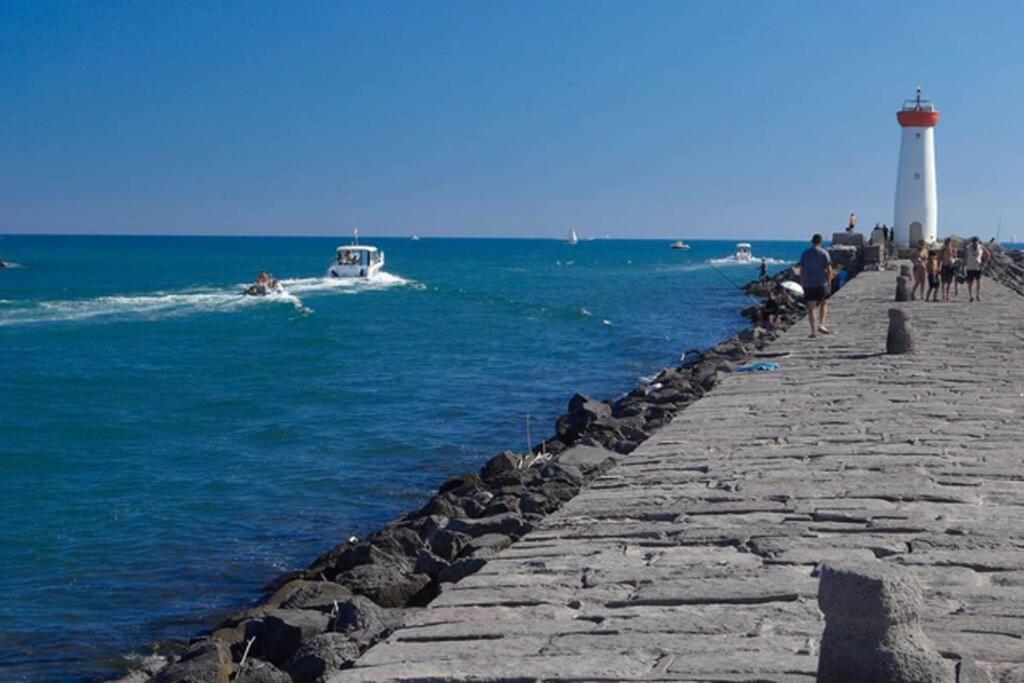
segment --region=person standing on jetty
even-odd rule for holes
[[[928,290],[925,296],[925,301],[931,300],[935,302],[938,301],[940,286],[940,269],[938,255],[934,252],[929,251],[926,267],[928,283]]]
[[[760,263],[759,270],[759,275],[760,283],[764,284],[767,280],[767,268],[766,259],[762,258]]]
[[[856,228],[857,221],[855,213],[851,212],[850,214],[849,221],[846,231],[849,233],[853,233]]]
[[[914,285],[910,297],[911,300],[915,300],[919,288],[922,298],[925,294],[926,268],[925,264],[928,256],[928,250],[924,240],[920,240],[917,249],[912,257]]]
[[[811,328],[811,337],[816,337],[819,331],[824,334],[832,333],[823,324],[827,313],[829,281],[829,275],[828,271],[831,264],[831,259],[827,251],[820,246],[823,239],[820,234],[814,234],[811,240],[812,246],[804,251],[799,260],[801,285],[804,289],[804,297],[807,307],[809,321]]]
[[[971,303],[976,300],[980,301],[981,283],[981,277],[983,266],[989,255],[987,248],[981,244],[978,237],[974,236],[965,248],[965,268],[968,291]]]
[[[952,244],[952,238],[948,237],[944,240],[939,257],[941,270],[940,272],[942,288],[942,297],[943,301],[950,301],[950,290],[956,274],[956,251]]]

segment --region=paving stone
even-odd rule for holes
[[[432,603],[331,681],[449,680],[454,681],[629,680],[810,682],[815,679],[824,620],[817,606],[817,567],[824,561],[875,561],[900,565],[914,574],[924,588],[920,625],[949,663],[971,660],[994,681],[1024,680],[1024,360],[1024,298],[986,279],[984,301],[968,305],[965,295],[949,304],[892,303],[892,273],[861,273],[834,297],[830,317],[831,336],[809,339],[801,322],[772,344],[771,351],[787,352],[777,373],[725,374],[708,396],[692,405],[534,529],[458,584],[447,585]],[[889,306],[912,310],[916,354],[885,355]],[[591,460],[604,462],[602,453],[584,453]]]

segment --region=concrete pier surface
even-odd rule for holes
[[[453,680],[574,680],[813,681],[824,622],[817,605],[817,565],[826,560],[857,559],[901,564],[911,568],[926,589],[922,626],[952,667],[957,658],[972,658],[996,680],[1024,680],[1024,298],[986,278],[982,303],[968,303],[965,287],[953,303],[893,303],[896,273],[866,271],[834,297],[828,323],[834,334],[810,340],[806,323],[798,324],[768,348],[782,368],[774,373],[734,373],[525,537],[440,596],[332,681]],[[884,356],[889,306],[910,310],[918,351],[913,355]]]

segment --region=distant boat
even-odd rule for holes
[[[1011,237],[1011,238],[1012,243],[1016,243],[1015,244],[1019,242],[1018,237],[1016,234],[1012,234]]]
[[[566,240],[566,244],[575,245],[579,243],[579,239],[575,229],[570,229],[569,235]]]
[[[676,241],[672,243],[671,248],[679,250],[687,250],[691,247],[684,242],[680,240],[681,241]]]
[[[753,261],[752,249],[750,243],[741,242],[736,245],[735,261],[740,262],[749,262]]]
[[[418,235],[414,234],[409,238],[413,241],[419,241],[420,239],[420,237]]]

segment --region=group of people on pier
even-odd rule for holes
[[[911,300],[917,299],[919,294],[926,301],[942,301],[947,302],[951,300],[951,289],[954,296],[958,295],[959,284],[966,281],[970,302],[981,299],[981,277],[985,264],[991,257],[989,249],[975,236],[964,247],[962,258],[953,240],[947,236],[938,250],[933,250],[921,239],[912,257],[912,272],[914,283],[911,293]],[[927,292],[925,288],[926,281],[928,286]]]
[[[912,300],[936,301],[951,301],[951,296],[959,295],[959,284],[966,283],[970,302],[981,301],[982,273],[986,264],[992,257],[992,251],[975,236],[960,249],[956,241],[948,237],[934,249],[922,240],[911,256],[914,285],[911,295]],[[811,240],[811,246],[803,252],[796,266],[803,292],[812,337],[832,333],[826,325],[830,297],[837,288],[838,270],[827,250],[822,247],[823,237],[816,233]],[[761,307],[762,321],[768,329],[772,329],[780,306],[774,293],[769,293]],[[761,282],[765,281],[765,270],[762,265]]]

